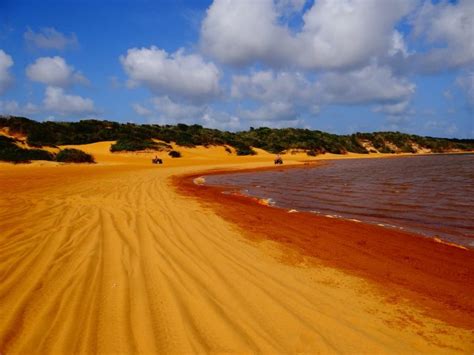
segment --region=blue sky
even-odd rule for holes
[[[215,128],[237,130],[260,126],[283,127],[305,127],[337,133],[351,133],[357,131],[396,130],[425,135],[474,139],[474,1],[362,0],[306,0],[124,1],[91,1],[87,0],[41,1],[0,0],[0,113],[24,116],[39,120],[72,121],[88,118],[141,123],[196,123]]]

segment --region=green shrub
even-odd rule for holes
[[[44,150],[40,149],[23,149],[24,153],[25,153],[29,160],[42,160],[51,161],[55,158],[54,154]]]
[[[68,149],[61,150],[56,156],[56,160],[59,162],[76,163],[93,163],[95,162],[93,156],[80,150],[76,149],[72,149],[68,148]]]
[[[401,152],[406,153],[416,153],[416,150],[409,144],[405,144],[400,147]]]
[[[168,151],[172,150],[172,146],[170,144],[159,142],[157,142],[156,145],[156,150],[161,151]]]
[[[312,150],[310,150],[305,153],[309,156],[313,156],[313,157],[317,156],[317,155],[316,151]]]
[[[388,154],[389,153],[394,153],[394,151],[387,146],[383,146],[380,150],[379,148],[379,152],[382,153]]]
[[[150,139],[130,138],[119,138],[116,143],[111,146],[110,150],[111,152],[124,151],[130,151],[153,150],[163,150],[163,144],[170,148],[171,146],[161,143],[156,143]]]
[[[0,135],[0,149],[11,148],[9,147],[15,146],[16,148],[16,144],[17,140],[6,136]]]
[[[268,145],[267,144],[266,150],[271,153],[278,154],[282,153],[285,149],[285,147],[283,144],[279,143],[272,143]]]
[[[238,156],[255,155],[256,155],[256,152],[250,147],[240,147],[236,149],[236,153]]]
[[[14,163],[28,163],[32,160],[53,160],[54,155],[44,150],[40,149],[27,149],[21,148],[16,145],[17,140],[13,138],[2,136],[0,136],[0,160],[9,162]]]
[[[178,151],[173,150],[169,152],[168,155],[173,158],[180,158],[182,156],[180,152]]]
[[[27,142],[29,146],[38,147],[46,146],[50,146],[55,147],[56,140],[54,131],[50,130],[46,123],[41,125],[33,126],[30,131],[27,138]]]
[[[12,148],[0,149],[0,160],[3,161],[17,163],[28,163],[32,160],[44,160],[51,161],[54,159],[54,155],[46,151],[39,149],[23,149],[18,147],[16,148]]]
[[[24,149],[16,145],[17,140],[9,137],[4,136],[0,136],[0,160],[3,161],[17,163],[27,163],[33,160],[46,160],[50,161],[54,159],[54,155],[44,150],[38,149]]]
[[[0,161],[10,162],[15,163],[29,163],[30,161],[27,157],[23,152],[24,151],[20,148],[2,148],[4,149],[0,149]]]

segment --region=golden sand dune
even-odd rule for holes
[[[137,353],[255,352],[276,353],[311,352],[392,353],[473,351],[471,333],[428,318],[406,305],[386,304],[368,282],[326,267],[293,266],[279,261],[280,249],[270,242],[254,243],[244,238],[237,227],[225,221],[194,200],[177,194],[171,186],[170,176],[212,168],[222,168],[224,160],[235,168],[269,165],[270,155],[242,158],[227,155],[222,147],[206,149],[183,149],[183,159],[165,159],[164,166],[151,166],[151,154],[108,154],[109,143],[98,143],[81,148],[95,154],[100,164],[92,166],[19,166],[1,165],[0,170],[0,353]],[[286,157],[287,161],[301,157]]]

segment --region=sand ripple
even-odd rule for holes
[[[469,333],[426,318],[404,306],[384,304],[363,281],[331,269],[288,266],[272,257],[281,252],[271,244],[253,245],[243,239],[237,229],[194,201],[177,195],[170,186],[169,176],[180,169],[98,168],[49,167],[0,173],[1,194],[0,205],[0,352],[5,353],[60,353],[85,352],[117,353],[252,352],[282,353],[307,351],[314,352],[436,352],[472,349],[473,344],[467,341]]]

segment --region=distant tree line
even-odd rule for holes
[[[416,147],[428,149],[434,152],[444,152],[454,150],[474,150],[474,139],[452,139],[425,137],[397,132],[357,133],[349,135],[337,135],[315,130],[293,128],[275,129],[263,127],[237,132],[222,131],[215,129],[205,128],[200,125],[188,125],[184,124],[168,125],[121,123],[96,120],[84,120],[77,122],[38,122],[22,117],[0,116],[0,127],[8,127],[10,132],[21,134],[27,137],[27,143],[33,147],[86,144],[101,141],[117,141],[110,150],[115,151],[129,151],[149,149],[170,151],[171,147],[165,144],[155,143],[153,139],[160,140],[167,143],[175,142],[179,146],[193,147],[197,145],[209,146],[214,145],[224,145],[233,147],[238,155],[245,155],[256,154],[252,148],[259,148],[272,153],[278,153],[290,150],[304,150],[313,155],[324,153],[344,154],[348,152],[368,154],[368,145],[382,153],[415,152]]]

